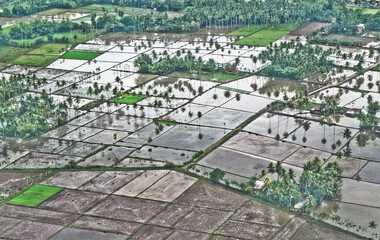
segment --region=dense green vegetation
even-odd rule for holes
[[[24,93],[33,87],[36,88],[47,83],[46,79],[37,79],[35,75],[31,76],[19,75],[13,75],[7,80],[4,76],[0,81],[0,130],[3,136],[26,138],[37,136],[56,126],[61,124],[66,121],[68,112],[64,111],[67,107],[66,103],[62,103],[57,106],[53,102],[53,98],[44,93],[33,96],[31,94],[25,95]],[[6,101],[15,97],[19,97],[18,101]]]
[[[303,79],[315,73],[324,73],[329,71],[334,64],[326,58],[334,52],[332,49],[324,50],[319,46],[303,45],[297,41],[293,41],[288,43],[282,42],[279,46],[275,45],[260,53],[258,59],[264,62],[270,60],[273,64],[264,69],[264,73],[269,76],[280,77],[295,79]],[[290,53],[289,49],[295,49]]]
[[[303,167],[303,172],[298,181],[293,170],[286,171],[281,165],[281,161],[276,164],[268,164],[268,172],[277,174],[277,180],[271,181],[268,179],[263,180],[266,183],[262,190],[257,192],[257,195],[269,201],[276,203],[283,207],[292,208],[298,203],[300,203],[298,210],[299,211],[309,214],[314,211],[315,207],[325,200],[335,200],[339,196],[341,189],[341,175],[343,171],[337,162],[329,162],[326,166],[322,167],[322,162],[317,156],[313,161],[306,163]]]
[[[31,188],[20,195],[14,198],[9,201],[10,204],[25,206],[30,207],[36,207],[41,203],[62,190],[64,188],[50,186],[40,185],[36,185]]]
[[[214,59],[210,59],[206,62],[201,59],[203,58],[195,58],[191,52],[186,53],[183,51],[177,51],[176,56],[172,57],[166,55],[159,58],[154,52],[151,56],[146,54],[142,54],[135,59],[134,64],[139,70],[142,73],[148,73],[160,75],[165,75],[172,74],[171,76],[190,78],[194,78],[202,80],[215,80],[223,82],[233,80],[247,75],[247,73],[237,71],[236,67],[239,63],[238,57],[233,64],[228,63],[226,64],[218,64]],[[153,60],[159,60],[157,61],[153,63]]]
[[[87,60],[91,60],[103,54],[102,52],[88,51],[82,51],[74,50],[68,52],[61,56],[63,57],[61,58],[70,59]]]
[[[135,104],[140,101],[146,98],[146,96],[142,95],[140,95],[126,94],[119,98],[114,98],[113,100],[118,103],[130,104],[131,105]]]
[[[55,7],[70,8],[85,6],[96,3],[106,5],[102,10],[104,15],[98,17],[94,14],[91,18],[92,24],[73,24],[72,29],[82,29],[85,33],[96,29],[104,29],[107,31],[137,31],[160,32],[187,32],[194,31],[202,27],[238,25],[245,24],[260,25],[276,25],[282,23],[300,23],[310,20],[330,20],[334,19],[338,16],[337,22],[341,21],[340,17],[350,13],[356,18],[355,11],[346,9],[344,0],[333,1],[315,0],[308,0],[284,1],[280,0],[264,1],[207,0],[201,0],[197,1],[189,0],[182,1],[178,0],[145,0],[143,1],[105,0],[47,1],[41,1],[34,5],[34,0],[20,0],[10,4],[1,15],[6,16],[12,15],[17,16],[28,15],[43,10]],[[160,12],[153,14],[149,13],[144,15],[127,16],[124,12],[106,4],[111,4],[122,7],[143,7],[151,9],[155,8]],[[182,14],[172,19],[164,11],[168,10],[177,11],[181,10]],[[41,31],[45,31],[47,27],[41,28],[34,28],[35,23],[31,26],[37,34],[42,36]],[[63,32],[63,29],[56,29],[50,27],[49,33]],[[19,34],[17,30],[12,27],[10,34],[15,37]],[[370,21],[374,27],[377,23],[369,19],[363,19]],[[95,7],[89,7],[91,10]],[[53,25],[62,25],[56,23]],[[356,21],[362,20],[361,18]]]
[[[34,66],[41,67],[45,67],[49,65],[57,59],[59,58],[59,55],[30,55],[28,54],[21,56],[10,63],[16,64]]]
[[[25,48],[8,46],[4,46],[0,47],[0,62],[10,62],[15,59],[31,51],[33,49],[29,48]]]
[[[45,44],[40,47],[28,53],[29,54],[40,54],[38,55],[47,54],[60,54],[65,51],[68,47],[68,45],[66,44]]]
[[[359,116],[360,124],[360,128],[364,130],[371,130],[376,127],[378,127],[379,121],[379,120],[376,115],[380,110],[380,105],[378,101],[374,101],[372,95],[368,96],[367,101],[368,105],[365,111],[362,110]]]

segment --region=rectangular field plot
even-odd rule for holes
[[[150,119],[133,117],[131,116],[125,116],[114,114],[107,114],[103,116],[88,124],[87,126],[92,127],[97,127],[106,129],[111,130],[116,130],[123,131],[134,132],[141,128],[142,128],[152,122],[152,120]]]
[[[169,170],[151,170],[145,172],[124,186],[116,192],[113,194],[124,196],[135,197],[144,191],[160,179],[169,173]]]
[[[57,59],[57,60],[49,65],[48,68],[66,70],[72,70],[88,62],[83,60],[65,59]]]
[[[125,197],[112,195],[106,199],[94,208],[88,212],[89,215],[127,221],[140,222],[144,222],[156,215],[159,212],[166,206],[166,203],[144,199]]]
[[[134,231],[141,225],[137,223],[126,222],[118,220],[113,220],[101,218],[85,216],[82,216],[72,224],[70,225],[74,227],[88,229],[107,232],[114,232],[120,234],[124,234],[129,235]]]
[[[249,132],[275,138],[277,134],[282,138],[285,137],[295,130],[301,126],[305,120],[283,115],[278,115],[269,113],[265,113],[256,119],[244,128],[244,130]]]
[[[107,52],[95,58],[95,60],[100,61],[109,62],[107,61],[114,62],[123,62],[131,59],[137,56],[139,54],[135,53],[125,53],[111,52]]]
[[[46,67],[57,59],[59,58],[59,56],[51,55],[24,55],[12,61],[13,64],[17,64],[24,65],[42,67]]]
[[[233,137],[224,144],[223,143],[223,147],[259,156],[267,158],[274,160],[281,161],[301,147],[297,145],[275,140],[275,139],[264,137],[258,135],[246,133],[241,132]]]
[[[260,111],[273,101],[273,99],[266,98],[249,95],[244,94],[240,94],[240,99],[235,98],[235,96],[231,94],[231,100],[221,106],[221,107],[226,108],[243,111],[246,111],[256,113]],[[251,104],[254,103],[256,104]]]
[[[7,167],[7,168],[12,169],[28,169],[33,168],[37,169],[52,168],[60,168],[68,164],[70,160],[77,161],[81,160],[81,158],[77,157],[52,154],[32,152],[26,155],[27,156],[22,157]]]
[[[41,136],[44,137],[54,137],[59,138],[78,128],[78,126],[75,126],[66,124],[62,126],[54,129],[48,132]]]
[[[151,144],[152,145],[170,148],[178,149],[182,149],[196,151],[203,150],[220,140],[223,136],[227,134],[226,130],[215,128],[204,127],[192,126],[180,126],[178,125],[173,128],[167,132],[155,139]]]
[[[246,177],[250,178],[250,177],[254,176],[258,177],[262,169],[267,169],[268,164],[272,162],[263,158],[240,152],[220,147],[204,158],[197,164],[212,168],[218,168],[224,171]]]
[[[84,191],[73,190],[69,189],[65,189],[60,192],[54,196],[48,199],[38,206],[40,208],[55,211],[63,212],[76,213],[78,214],[83,213],[104,199],[107,195],[103,194]]]
[[[350,147],[352,150],[352,152],[351,156],[374,161],[380,161],[379,146],[380,148],[380,136],[373,134],[361,132],[359,134],[355,136],[351,142]]]
[[[142,171],[108,171],[101,174],[85,184],[79,189],[81,190],[85,190],[89,191],[100,192],[109,194],[112,193],[120,188],[138,176],[144,172]]]
[[[110,146],[104,150],[86,159],[82,162],[79,163],[80,166],[111,166],[115,165],[124,158],[131,152],[135,149],[134,148],[120,147]]]
[[[102,54],[104,53],[102,52],[89,51],[85,51],[73,50],[75,51],[70,51],[64,54],[61,58],[65,59],[69,59],[86,60],[91,60],[97,57]]]
[[[203,116],[200,118],[196,119],[191,122],[193,124],[199,124],[205,126],[209,126],[213,127],[224,128],[233,129],[253,115],[252,113],[245,112],[232,110],[228,109],[218,108],[216,108],[208,112]]]
[[[345,145],[348,141],[343,135],[345,128],[338,126],[330,126],[326,124],[321,125],[319,122],[310,121],[305,123],[302,127],[298,128],[286,141],[298,144],[304,146],[331,153],[336,153],[341,147]],[[350,129],[353,135],[359,131],[354,129]]]
[[[196,153],[191,151],[177,150],[168,148],[156,147],[149,146],[145,146],[138,150],[137,150],[130,155],[132,157],[162,161],[167,162],[165,161],[171,162],[178,165],[181,165],[187,161],[191,159],[191,157]]]
[[[64,187],[65,188],[71,188],[76,189],[80,187],[82,185],[101,173],[102,172],[96,171],[80,171],[76,172],[61,172],[57,173],[41,183],[45,185]]]
[[[138,196],[140,198],[144,198],[154,200],[167,202],[171,202],[174,200],[195,183],[197,179],[184,174],[178,172],[172,171],[165,176]]]
[[[35,207],[37,206],[44,201],[62,190],[62,188],[58,187],[47,186],[41,185],[36,185],[31,188],[20,195],[16,197],[9,201],[10,204],[25,206],[31,207]]]
[[[115,46],[110,45],[106,45],[90,44],[80,44],[75,47],[76,52],[77,51],[94,51],[103,52],[109,50]]]

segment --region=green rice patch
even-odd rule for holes
[[[136,103],[146,98],[146,96],[144,95],[139,95],[125,94],[127,95],[124,95],[120,98],[115,98],[112,100],[118,103],[129,104],[131,105]]]
[[[62,190],[64,188],[50,186],[40,185],[36,185],[31,188],[18,196],[10,200],[9,203],[14,205],[18,205],[30,207],[36,207],[41,203]]]
[[[83,7],[83,9],[89,10],[102,11],[103,9],[103,8],[108,11],[111,10],[115,9],[116,7],[117,6],[109,5],[91,5]]]
[[[68,59],[86,60],[91,60],[103,54],[103,52],[87,51],[79,51],[73,50],[75,51],[70,51],[61,56],[63,57],[61,58]]]
[[[218,88],[230,91],[241,93],[245,94],[249,94],[251,92],[243,90],[234,88],[232,88],[224,86],[217,86],[217,88]]]
[[[178,124],[174,122],[173,122],[158,120],[160,121],[156,121],[156,123],[161,124],[172,126],[174,126]]]
[[[228,34],[228,36],[248,36],[258,31],[262,30],[265,26],[263,25],[253,25],[249,26],[246,26],[238,29]]]
[[[28,53],[29,54],[45,55],[46,54],[60,54],[66,50],[69,46],[70,45],[64,44],[46,44]]]
[[[30,55],[26,54],[28,55],[24,55],[12,61],[11,63],[14,64],[24,65],[41,67],[45,67],[49,65],[53,62],[59,58],[59,55]]]
[[[299,24],[280,24],[278,25],[271,25],[264,27],[266,26],[261,25],[261,29],[260,30],[258,25],[257,28],[258,30],[254,32],[250,35],[242,35],[246,37],[235,42],[232,44],[240,45],[257,46],[261,46],[265,47],[271,43],[276,41],[286,35],[298,28]],[[255,27],[251,29],[255,30]],[[239,30],[244,32],[244,28],[243,30]]]

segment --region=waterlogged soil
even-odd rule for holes
[[[157,138],[151,142],[151,145],[165,147],[169,148],[189,150],[196,151],[203,150],[215,143],[220,139],[226,134],[225,130],[216,128],[201,127],[195,126],[182,126],[178,125],[173,128]]]
[[[154,160],[166,162],[166,161],[171,162],[178,165],[182,165],[185,162],[191,159],[191,157],[196,153],[192,151],[179,150],[167,148],[158,147],[150,146],[145,146],[133,152],[133,153],[129,156],[138,158]]]

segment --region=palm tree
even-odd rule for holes
[[[283,169],[282,167],[282,163],[279,161],[278,160],[275,167],[275,171],[277,174],[277,181],[279,181],[280,177],[281,174]]]
[[[269,164],[267,167],[269,173],[273,174],[277,171],[276,170],[273,163],[272,162],[270,163]]]

